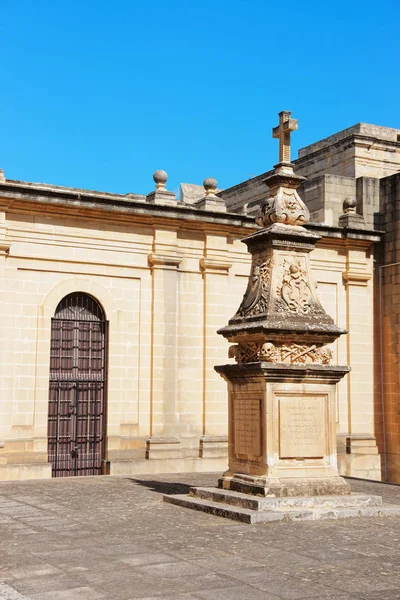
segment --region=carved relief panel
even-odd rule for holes
[[[247,288],[240,306],[235,316],[246,317],[255,316],[267,311],[270,292],[271,279],[272,259],[264,256],[253,256],[252,268]]]
[[[311,278],[307,255],[299,255],[281,254],[277,262],[274,280],[275,285],[274,290],[275,295],[274,310],[279,313],[285,313],[305,316],[310,315],[326,314],[319,301],[316,295],[314,283]]]

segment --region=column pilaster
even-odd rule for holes
[[[166,227],[162,229],[158,228],[154,230],[153,250],[148,257],[148,262],[151,269],[152,279],[151,342],[151,363],[150,438],[147,443],[147,458],[161,458],[160,453],[166,458],[174,456],[181,445],[178,436],[179,430],[178,395],[177,390],[177,345],[179,294],[178,289],[178,269],[183,257],[178,251],[177,228]]]

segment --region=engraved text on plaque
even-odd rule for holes
[[[327,453],[327,395],[321,395],[320,396],[302,397],[279,396],[279,418],[280,458],[321,458]]]
[[[259,458],[261,455],[261,398],[248,394],[235,394],[233,400],[234,424],[234,450],[237,459],[244,459]]]

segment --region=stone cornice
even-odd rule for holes
[[[344,145],[351,145],[360,142],[370,146],[374,144],[396,148],[400,148],[400,142],[393,139],[383,139],[371,134],[351,128],[349,128],[345,135],[340,136],[341,132],[318,142],[310,145],[303,148],[299,149],[299,157],[292,162],[296,165],[301,165],[309,159],[314,160],[320,153],[324,153],[329,148]]]
[[[61,210],[77,216],[84,214],[86,218],[94,216],[109,220],[111,215],[112,221],[127,220],[140,217],[143,221],[150,219],[155,220],[182,220],[189,224],[203,223],[205,227],[213,225],[240,228],[247,230],[255,228],[254,219],[248,216],[234,213],[224,213],[208,210],[200,210],[186,204],[179,202],[175,205],[152,204],[145,201],[145,196],[105,194],[78,190],[37,188],[0,182],[0,210],[12,209],[18,212],[33,212],[59,215]]]
[[[319,156],[323,156],[333,147],[343,147],[343,149],[359,146],[358,147],[364,146],[368,148],[373,147],[392,148],[398,151],[400,147],[400,142],[389,140],[382,140],[378,138],[358,133],[353,133],[332,143],[317,149],[293,161],[295,168],[303,167],[310,163],[314,163]]]
[[[175,206],[150,204],[145,201],[145,196],[131,194],[125,195],[112,194],[69,188],[60,188],[35,184],[26,184],[22,182],[7,181],[4,183],[0,182],[0,211],[11,209],[19,213],[33,213],[60,216],[61,211],[67,216],[82,217],[117,222],[132,222],[133,217],[136,224],[151,224],[157,227],[159,223],[180,221],[178,227],[202,229],[217,228],[242,230],[241,236],[258,229],[254,221],[254,217],[235,213],[224,213],[197,209],[179,202]],[[338,239],[352,239],[372,243],[380,241],[382,232],[376,231],[346,229],[315,223],[308,223],[306,228],[317,233],[325,238]],[[264,173],[261,177],[266,178]]]
[[[341,240],[345,239],[353,243],[359,243],[368,247],[371,243],[377,243],[381,241],[381,238],[384,232],[379,230],[373,230],[345,228],[334,226],[330,226],[318,223],[310,222],[305,227],[310,230],[317,232],[322,238],[327,238]]]
[[[215,366],[214,368],[220,375],[226,379],[229,377],[229,381],[236,379],[242,380],[244,376],[249,377],[258,377],[262,373],[269,382],[274,381],[282,381],[283,376],[286,382],[300,381],[305,383],[310,380],[318,380],[319,383],[337,383],[347,373],[351,370],[349,366],[321,365],[295,365],[289,364],[261,362],[243,364],[228,364]]]

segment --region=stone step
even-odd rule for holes
[[[164,495],[164,501],[173,504],[183,507],[188,508],[231,519],[250,524],[264,521],[261,517],[266,514],[254,510],[226,505],[221,503],[194,497],[190,495]],[[277,513],[271,516],[271,521],[282,521],[285,517],[283,513]]]
[[[260,511],[271,510],[284,510],[294,508],[330,508],[372,506],[382,506],[382,498],[379,496],[374,496],[363,494],[340,495],[328,496],[298,497],[287,497],[277,498],[256,496],[238,492],[216,488],[211,488],[198,487],[190,489],[190,494],[195,497],[216,502],[222,502],[234,506],[239,506],[247,509]]]
[[[250,524],[283,521],[318,520],[350,518],[355,517],[365,517],[400,516],[400,505],[366,506],[345,506],[334,508],[313,508],[309,509],[305,508],[301,509],[298,508],[274,509],[259,511],[226,504],[207,499],[199,498],[189,495],[165,495],[163,498],[165,502],[223,517]]]

